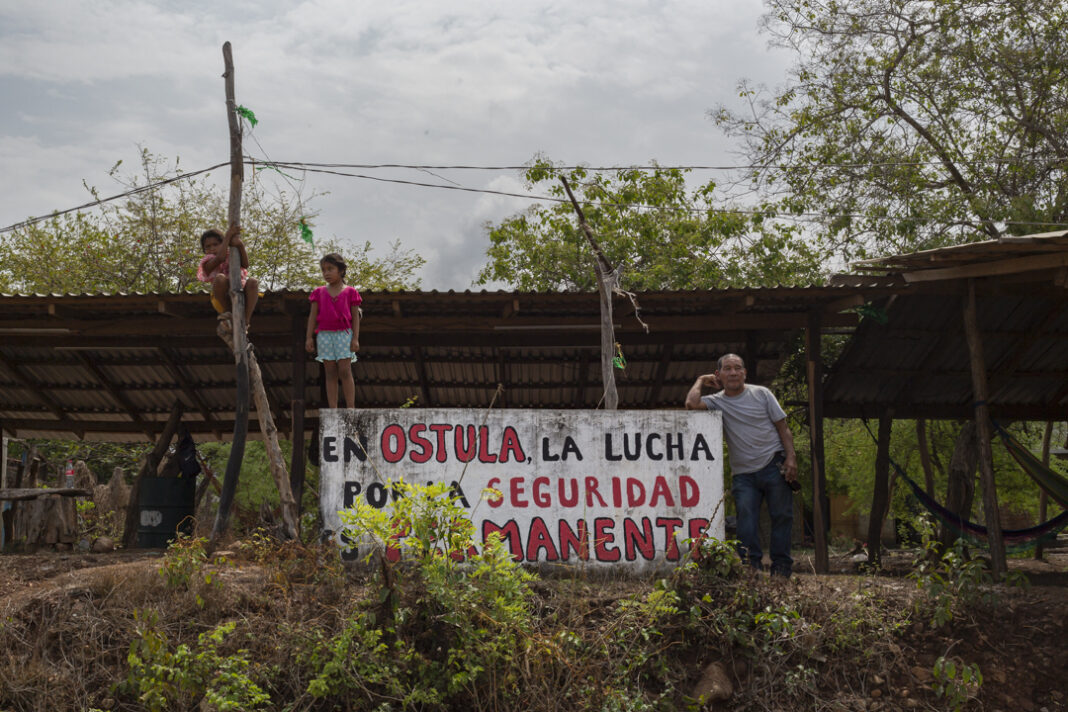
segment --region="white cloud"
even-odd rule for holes
[[[769,54],[755,27],[760,3],[698,0],[557,2],[481,0],[459,3],[406,0],[391,3],[337,0],[213,2],[13,0],[0,7],[0,87],[11,110],[0,113],[0,154],[8,170],[0,176],[0,224],[83,202],[82,178],[101,185],[115,159],[136,162],[138,144],[182,160],[188,170],[227,160],[228,153],[223,95],[221,42],[233,41],[237,98],[262,120],[254,135],[268,155],[280,161],[522,164],[540,150],[556,160],[601,164],[726,162],[727,143],[704,116],[708,107],[731,100],[734,83],[746,74],[774,84],[784,64],[782,55]],[[499,220],[527,204],[511,199],[308,174],[308,189],[331,191],[314,204],[322,212],[316,232],[383,245],[396,238],[429,257],[424,287],[465,288],[485,257],[484,220]],[[519,176],[469,172],[446,177],[472,187],[521,186]],[[409,170],[390,174],[429,183],[437,179]],[[249,140],[245,149],[258,156],[262,150]]]

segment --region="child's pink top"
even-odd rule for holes
[[[315,331],[344,331],[352,328],[352,308],[362,303],[362,298],[359,293],[354,287],[346,285],[337,297],[331,297],[327,286],[321,286],[314,289],[309,296],[309,300],[318,304],[318,311],[317,322]]]
[[[206,264],[216,256],[210,253],[205,255],[198,265],[197,275],[197,279],[202,282],[210,283],[217,274],[221,274],[229,275],[229,259],[223,262],[210,272],[206,272]],[[244,286],[248,275],[248,271],[245,267],[241,269],[242,286]]]

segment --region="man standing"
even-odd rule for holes
[[[734,353],[719,358],[715,373],[700,376],[689,391],[685,404],[688,409],[707,409],[721,411],[733,479],[732,492],[736,505],[740,557],[754,569],[762,570],[762,552],[759,539],[759,517],[762,503],[766,498],[771,522],[770,550],[772,575],[790,577],[792,570],[792,559],[790,555],[793,513],[792,490],[797,487],[797,464],[792,435],[786,423],[786,415],[770,390],[765,387],[745,384],[746,370],[742,358]],[[709,387],[718,392],[702,397],[702,387]]]

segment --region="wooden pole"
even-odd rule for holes
[[[182,402],[176,400],[172,406],[168,420],[153,449],[146,455],[129,491],[129,499],[126,512],[123,539],[123,545],[127,548],[132,548],[136,546],[138,525],[140,516],[139,507],[139,488],[143,478],[155,476],[160,462],[167,450],[179,426],[184,410]]]
[[[922,418],[916,418],[915,423],[918,449],[921,463],[925,478],[925,487],[927,495],[934,498],[934,476],[930,452],[928,445],[926,431],[926,420]]]
[[[304,319],[299,315],[293,315],[293,345],[292,356],[293,374],[292,379],[293,383],[291,439],[292,446],[290,476],[290,487],[297,505],[298,515],[300,511],[305,477],[305,443],[304,422],[305,406],[304,395],[306,387],[306,370],[307,356],[304,343],[305,329]]]
[[[889,505],[889,478],[890,460],[889,451],[892,429],[893,411],[889,409],[880,416],[879,423],[872,506],[870,511],[868,531],[868,561],[871,566],[878,567],[881,561],[881,537],[883,524]]]
[[[1053,421],[1046,421],[1042,444],[1042,462],[1045,467],[1049,466],[1052,433],[1053,429]],[[1046,520],[1048,513],[1048,496],[1045,490],[1040,489],[1038,521],[1040,523]],[[1044,545],[1040,539],[1034,551],[1034,559],[1039,560],[1043,558]]]
[[[827,536],[828,526],[828,514],[826,504],[826,479],[823,416],[822,360],[821,341],[821,324],[822,320],[820,312],[814,310],[810,312],[806,338],[807,374],[809,403],[810,457],[812,464],[813,505],[813,529],[815,553],[814,566],[816,573],[821,574],[829,573],[829,562]]]
[[[242,287],[240,253],[236,247],[231,247],[229,261],[233,348],[236,367],[236,395],[234,432],[216,519],[211,538],[213,545],[226,532],[244,454],[249,412],[249,374],[246,336],[244,292]],[[225,93],[230,140],[231,177],[228,218],[230,227],[240,224],[240,210],[243,179],[243,160],[240,128],[234,95],[234,70],[230,42],[223,44]]]
[[[618,408],[618,394],[615,381],[614,365],[615,347],[614,328],[612,308],[612,298],[618,279],[618,274],[604,256],[592,230],[587,222],[581,207],[572,192],[566,177],[559,176],[579,219],[579,223],[593,250],[595,258],[595,272],[600,300],[601,326],[601,369],[604,392],[604,406],[606,410],[614,410]]]
[[[291,490],[289,474],[286,470],[278,439],[278,432],[271,412],[261,371],[254,353],[248,348],[247,361],[250,389],[256,404],[258,419],[268,459],[269,468],[278,490],[282,515],[282,533],[285,538],[293,540],[299,537],[298,525],[299,513]],[[224,342],[231,343],[231,334],[226,331],[220,322],[218,334]]]
[[[999,580],[1007,573],[1007,566],[993,468],[991,424],[987,402],[988,390],[986,370],[981,338],[978,327],[974,279],[968,279],[968,290],[964,306],[964,325],[969,349],[979,456],[980,481],[982,485],[984,509],[991,559],[992,574]]]

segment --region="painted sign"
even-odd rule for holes
[[[722,442],[721,414],[713,411],[588,411],[429,409],[351,410],[321,410],[320,477],[321,507],[325,528],[341,541],[338,511],[362,501],[376,508],[389,506],[394,496],[389,481],[448,483],[468,510],[475,529],[476,543],[499,531],[517,561],[546,564],[583,562],[644,570],[676,562],[684,555],[683,540],[703,536],[724,537]]]

